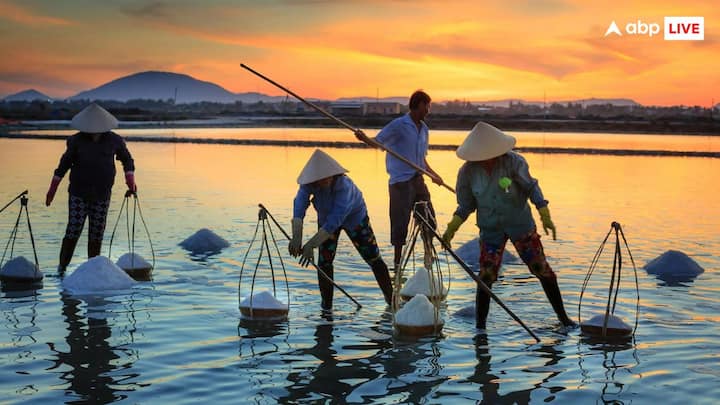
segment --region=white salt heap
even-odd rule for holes
[[[477,272],[479,265],[480,249],[479,238],[475,238],[464,244],[455,250],[455,253],[469,266]],[[507,248],[503,251],[502,264],[517,264],[521,263],[520,259],[508,251]]]
[[[6,277],[14,279],[32,281],[38,281],[43,278],[43,274],[37,267],[35,263],[31,262],[22,256],[19,256],[5,263],[0,271],[0,277]]]
[[[96,256],[79,266],[72,274],[65,278],[62,283],[63,287],[74,294],[93,293],[99,293],[109,290],[120,290],[130,288],[137,283],[124,271],[117,266],[109,259],[103,256]]]
[[[425,268],[419,268],[412,277],[409,278],[399,293],[404,296],[414,296],[418,294],[422,294],[426,296],[446,296],[446,290],[444,286],[437,277],[433,277],[433,288],[431,291],[430,274]]]
[[[395,315],[395,323],[398,324],[408,326],[426,326],[435,324],[435,308],[425,295],[421,294],[417,294],[400,309]],[[441,322],[439,318],[437,322]]]
[[[647,263],[644,267],[649,274],[655,275],[661,280],[670,282],[675,281],[691,281],[705,270],[691,258],[681,251],[669,250]]]
[[[126,253],[119,258],[116,263],[117,266],[124,270],[147,269],[152,268],[151,264],[146,261],[143,257],[135,253]]]
[[[241,302],[240,307],[260,309],[287,309],[288,305],[278,300],[268,291],[263,292],[259,293],[245,299]]]
[[[609,315],[607,327],[608,328],[632,331],[632,327],[628,325],[620,318],[614,315]],[[591,319],[582,322],[582,326],[594,326],[602,328],[604,323],[605,318],[605,314],[594,315]]]
[[[228,242],[210,230],[205,228],[198,231],[194,234],[183,241],[178,245],[190,251],[194,253],[218,252],[223,248],[230,246]]]

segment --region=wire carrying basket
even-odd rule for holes
[[[611,227],[593,258],[583,283],[578,304],[578,318],[582,334],[590,337],[606,339],[613,338],[628,338],[634,336],[639,320],[639,304],[640,300],[638,280],[636,266],[621,226],[618,222],[612,222]],[[595,315],[588,319],[582,320],[583,308],[583,298],[587,291],[589,283],[600,261],[604,249],[612,233],[615,234],[614,252],[606,303],[604,312]],[[620,242],[621,238],[633,268],[636,297],[635,308],[635,322],[633,327],[629,326],[621,317],[616,314],[618,298],[622,287],[623,250]]]
[[[427,201],[421,201],[414,204],[410,227],[411,231],[402,252],[400,266],[396,269],[392,307],[393,317],[393,324],[398,334],[409,336],[422,336],[439,334],[444,324],[440,314],[440,304],[447,296],[450,286],[450,267],[447,258],[442,262],[434,245],[432,233],[426,228],[431,221],[433,215]],[[419,236],[423,247],[422,262],[416,258],[416,248]],[[420,216],[424,221],[420,220],[414,216]],[[444,263],[447,271],[442,271]]]
[[[20,209],[16,220],[4,249],[0,263],[0,279],[5,287],[34,285],[41,282],[44,276],[40,270],[35,243],[29,216],[27,190],[25,190],[4,206],[0,211],[1,213],[14,202],[20,199]],[[21,220],[24,211],[28,231],[33,253],[34,263],[21,256],[13,258]],[[9,248],[9,260],[6,264],[5,259],[8,253]]]
[[[128,252],[119,257],[116,264],[135,280],[148,281],[152,279],[152,271],[155,266],[155,254],[151,237],[146,222],[142,213],[138,196],[136,192],[128,190],[125,195],[119,211],[118,216],[111,235],[108,251],[108,257],[111,257],[112,249],[115,238],[116,231],[124,212],[128,246]],[[152,263],[147,262],[141,255],[136,253],[135,245],[136,225],[138,217],[143,225],[148,241],[152,257]],[[132,197],[132,217],[130,214],[130,201]]]
[[[267,210],[260,204],[256,227],[251,241],[245,254],[242,262],[238,284],[238,299],[240,312],[243,319],[274,321],[287,319],[289,308],[289,286],[286,271],[278,245],[269,220]],[[278,285],[276,270],[277,263],[279,264],[284,281],[286,303],[278,299]],[[245,269],[246,264],[251,257],[256,255],[255,264],[249,281]],[[256,293],[260,283],[266,284],[269,289]],[[243,292],[249,290],[249,294],[243,298]],[[270,240],[275,249],[271,251]],[[265,280],[259,280],[261,275],[265,276]],[[274,263],[274,255],[277,259]]]

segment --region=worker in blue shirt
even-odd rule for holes
[[[300,265],[305,266],[314,261],[314,249],[319,248],[317,265],[328,277],[333,278],[333,263],[340,231],[344,230],[362,257],[370,266],[387,304],[391,303],[393,290],[387,266],[381,257],[374,233],[371,227],[365,202],[361,192],[349,177],[344,174],[348,171],[325,152],[317,149],[306,164],[297,180],[300,185],[294,201],[292,225],[292,236],[289,246],[289,252],[294,257],[300,256]],[[307,210],[311,203],[317,212],[318,224],[318,232],[302,246],[302,237],[303,221]],[[333,284],[318,273],[318,280],[321,296],[321,305],[323,309],[331,309],[333,298]]]
[[[394,265],[396,269],[400,266],[402,248],[406,240],[411,213],[424,216],[431,225],[436,228],[435,214],[430,195],[422,174],[407,164],[388,153],[386,157],[386,169],[389,175],[390,222],[391,226],[391,243],[394,247]],[[424,120],[430,111],[431,97],[422,90],[418,90],[410,96],[408,113],[391,121],[377,135],[374,140],[387,149],[392,150],[433,175],[432,181],[439,185],[443,184],[441,177],[431,168],[426,159],[429,145],[429,130]],[[421,232],[425,249],[425,266],[429,267],[431,263],[431,254],[429,245],[432,238],[430,232]],[[372,144],[369,138],[359,129],[355,134],[361,141]],[[427,202],[421,212],[415,207],[418,202]]]

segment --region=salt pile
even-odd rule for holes
[[[644,267],[649,274],[656,275],[657,278],[668,283],[691,281],[705,270],[691,258],[682,252],[674,250],[669,250],[647,263]]]
[[[409,326],[431,326],[435,324],[435,307],[424,294],[417,294],[400,309],[395,315],[395,323],[400,325]],[[440,323],[442,322],[438,319]]]
[[[245,318],[260,320],[278,320],[286,318],[289,310],[288,305],[278,300],[269,291],[265,291],[254,295],[243,300],[240,304],[240,309],[241,315]]]
[[[198,231],[194,234],[178,244],[185,249],[197,254],[206,253],[212,253],[217,252],[224,248],[229,246],[228,242],[210,230],[205,228]]]
[[[0,270],[0,280],[16,282],[36,282],[43,279],[43,274],[37,267],[35,263],[31,262],[22,256],[19,256],[7,262]]]
[[[400,292],[401,296],[406,297],[412,297],[418,294],[422,294],[428,297],[444,297],[447,293],[444,285],[443,285],[438,277],[432,277],[433,281],[433,285],[430,281],[431,277],[429,272],[424,268],[419,268],[412,277],[409,278],[403,287]]]
[[[462,246],[455,250],[456,254],[469,266],[474,270],[478,270],[479,264],[480,251],[479,238],[474,238],[474,239],[462,245]],[[511,253],[506,248],[503,253],[502,264],[514,264],[521,263],[519,259]]]
[[[70,276],[66,277],[62,283],[64,288],[74,294],[93,293],[101,293],[110,290],[121,290],[130,288],[137,283],[109,259],[103,256],[96,256],[79,266]]]
[[[119,258],[116,263],[117,266],[124,270],[151,269],[152,265],[146,261],[143,257],[135,253],[126,253]]]
[[[620,318],[614,315],[609,315],[607,327],[607,334],[613,336],[628,335],[632,332],[633,328],[627,324]],[[581,322],[581,331],[596,335],[601,335],[603,326],[605,319],[605,314],[599,314],[594,316],[591,319]]]
[[[265,291],[258,294],[256,294],[243,300],[239,306],[249,308],[270,309],[287,309],[288,305],[278,300],[268,291]]]

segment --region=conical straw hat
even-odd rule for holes
[[[92,103],[72,118],[71,125],[72,127],[82,132],[89,133],[102,133],[107,132],[118,126],[118,120],[110,113],[95,103]]]
[[[502,131],[484,122],[478,122],[463,142],[456,151],[457,156],[462,159],[468,161],[478,161],[487,160],[504,154],[512,149],[516,142],[515,138],[502,132]]]
[[[298,184],[308,184],[321,179],[348,172],[348,170],[339,165],[340,164],[327,154],[319,149],[316,149],[301,172],[297,180]]]

